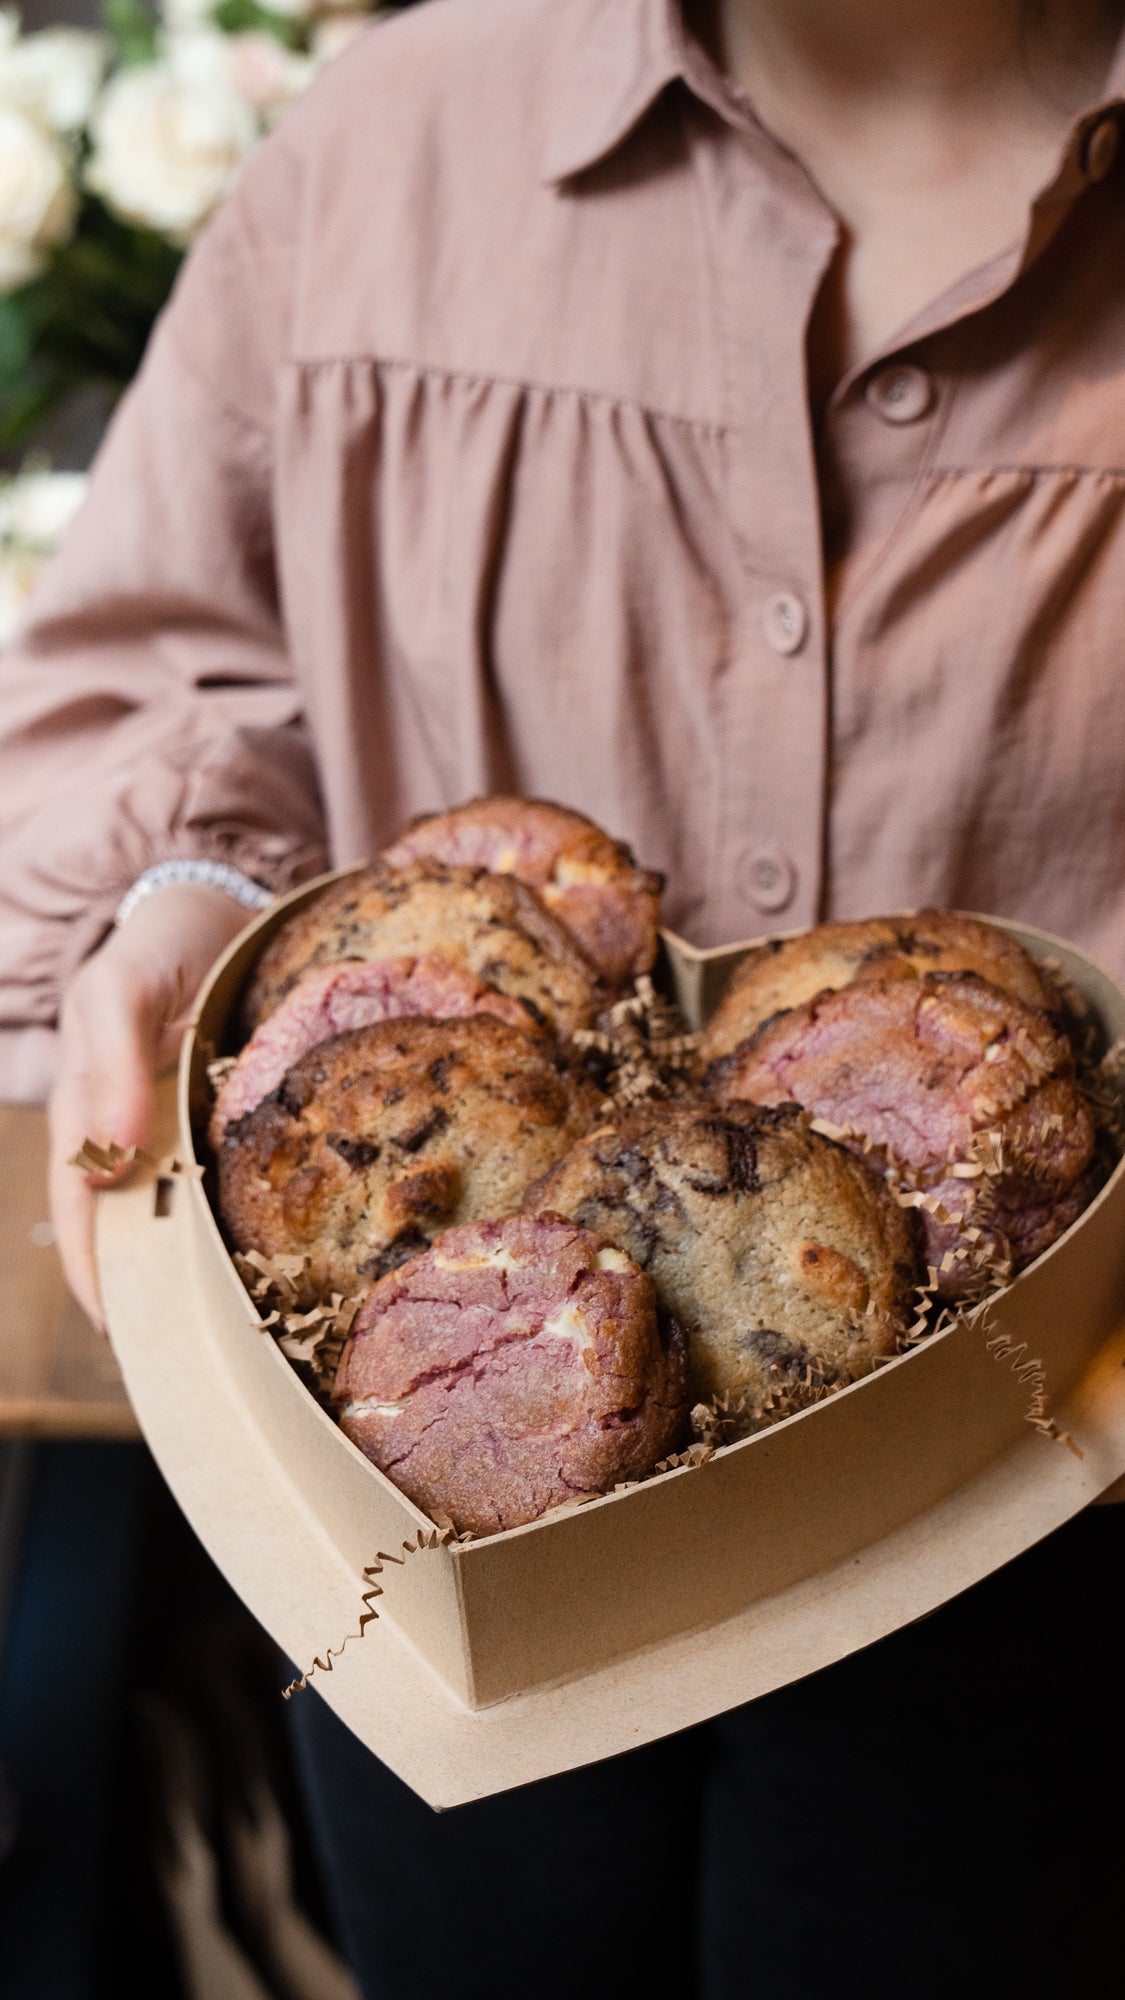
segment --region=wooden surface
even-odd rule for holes
[[[140,1436],[111,1347],[90,1324],[65,1287],[47,1222],[46,1177],[47,1136],[44,1111],[35,1107],[0,1105],[0,1437],[130,1438]]]

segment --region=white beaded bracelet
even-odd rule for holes
[[[275,900],[273,893],[232,866],[208,859],[184,858],[166,860],[146,870],[131,886],[116,909],[114,920],[116,926],[123,925],[141,900],[160,889],[180,885],[204,886],[220,890],[250,910],[263,909]]]

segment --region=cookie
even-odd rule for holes
[[[334,1036],[383,1020],[412,1015],[447,1020],[484,1012],[536,1036],[544,1033],[531,1009],[438,955],[367,961],[345,960],[311,968],[297,982],[246,1044],[218,1091],[209,1126],[210,1144],[217,1150],[227,1126],[241,1120],[279,1084],[287,1071],[309,1050]]]
[[[618,1250],[565,1220],[517,1216],[448,1230],[429,1250],[378,1282],[359,1311],[336,1378],[334,1404],[344,1432],[424,1511],[482,1536],[535,1520],[552,1507],[610,1490],[619,1482],[641,1478],[682,1441],[687,1413],[685,1343],[674,1323],[659,1315],[653,1282]]]
[[[916,1286],[921,1276],[916,1225],[861,1160],[810,1130],[798,1112],[738,1105],[722,1110],[698,1103],[645,1106],[619,1115],[584,1138],[529,1191],[524,1207],[531,1213],[559,1212],[618,1246],[653,1277],[659,1297],[688,1334],[694,1397],[728,1399],[743,1407],[747,1425],[868,1373],[879,1356],[892,1353],[913,1319]]]
[[[580,813],[551,802],[494,795],[474,800],[457,808],[415,822],[383,858],[397,868],[424,857],[514,875],[534,889],[551,912],[572,932],[611,988],[622,988],[653,967],[657,951],[662,876],[638,867],[630,850]]]
[[[314,1048],[289,1070],[279,1086],[238,1124],[228,1127],[217,1154],[221,1213],[237,1250],[306,1255],[314,1288],[351,1294],[418,1252],[441,1230],[458,1222],[506,1215],[518,1208],[525,1188],[592,1123],[600,1098],[572,1069],[554,1042],[537,1041],[486,1014],[458,1020],[398,1019],[346,1033]]]
[[[1013,936],[986,922],[951,912],[927,910],[909,918],[889,917],[823,924],[799,936],[770,942],[758,948],[739,964],[703,1036],[701,1055],[705,1063],[731,1052],[774,1014],[806,1003],[823,991],[838,989],[853,982],[894,977],[913,980],[931,971],[967,971],[976,973],[1029,1007],[1049,1010],[1055,1001],[1029,954]]]
[[[1057,1238],[1087,1203],[1097,1182],[1093,1117],[1077,1086],[1071,1049],[1048,1016],[970,973],[929,973],[915,979],[872,979],[831,992],[768,1020],[743,1047],[710,1066],[706,1088],[719,1104],[797,1105],[842,1131],[880,1169],[890,1172],[905,1193],[920,1193],[928,1262],[938,1268],[941,1294],[953,1299],[973,1290],[986,1267],[1019,1269]]]
[[[420,860],[401,870],[381,864],[338,881],[301,909],[273,938],[258,962],[243,1004],[248,1029],[254,1030],[279,1005],[305,971],[326,962],[437,954],[524,1005],[539,1022],[563,1037],[590,1025],[606,997],[597,972],[565,926],[548,911],[531,888],[511,876]]]

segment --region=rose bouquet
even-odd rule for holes
[[[245,157],[324,64],[343,49],[375,11],[369,0],[163,0],[159,18],[140,0],[103,0],[103,33],[56,27],[23,37],[15,12],[0,12],[0,451],[22,445],[46,416],[80,389],[96,386],[111,400],[132,378],[186,248],[229,189]]]

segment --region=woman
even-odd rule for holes
[[[63,1164],[86,1131],[139,1141],[181,1004],[258,895],[371,853],[409,813],[498,787],[564,798],[602,819],[669,875],[672,919],[700,943],[922,901],[995,911],[1064,931],[1125,974],[1119,583],[1125,533],[1125,205],[1116,154],[1125,72],[1121,6],[1100,0],[736,0],[435,0],[352,50],[254,161],[197,252],[101,458],[89,501],[4,677],[3,1002],[10,1090],[53,1088],[53,1209],[71,1284],[96,1315],[87,1187]],[[351,1949],[371,1993],[645,1991],[659,1978],[705,1994],[941,1991],[978,1964],[999,1993],[1118,1990],[1121,1968],[1094,1935],[1109,1847],[1063,1694],[1108,1701],[1109,1650],[1095,1582],[1117,1519],[1105,1509],[924,1627],[689,1739],[433,1824],[309,1702],[301,1747]],[[435,1877],[435,1894],[407,1903],[415,1869]]]

